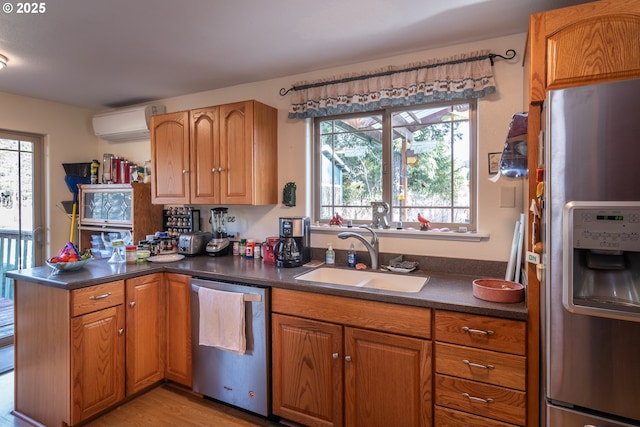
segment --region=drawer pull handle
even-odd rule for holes
[[[484,365],[471,362],[468,360],[461,360],[463,361],[461,362],[470,367],[485,369],[489,370],[494,369],[494,366],[492,365]]]
[[[89,299],[92,300],[98,300],[107,298],[112,295],[112,292],[108,292],[106,293],[101,295],[93,296],[89,296]]]
[[[462,393],[462,396],[466,398],[470,401],[485,403],[492,403],[494,400],[491,398],[484,399],[482,398],[472,396],[467,393]]]
[[[463,331],[468,333],[471,334],[478,334],[488,336],[494,335],[494,331],[488,330],[486,331],[477,329],[473,329],[466,326],[462,327]]]

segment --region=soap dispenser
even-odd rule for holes
[[[328,248],[325,255],[325,264],[330,267],[336,266],[335,265],[335,253],[332,247],[332,243],[328,243]]]

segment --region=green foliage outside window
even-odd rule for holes
[[[439,226],[469,225],[472,217],[471,207],[473,142],[471,137],[472,103],[465,101],[440,105],[416,107],[317,120],[320,159],[316,179],[320,184],[318,215],[320,220],[328,220],[337,213],[344,218],[363,223],[371,222],[371,202],[386,201],[391,207],[390,222],[402,221],[409,224],[416,223],[418,212]]]

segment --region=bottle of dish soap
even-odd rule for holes
[[[349,248],[347,260],[348,264],[348,267],[355,268],[356,262],[356,254],[354,244],[352,242]]]
[[[335,266],[335,253],[332,247],[332,244],[328,243],[328,248],[325,255],[325,263],[328,267],[332,267]]]

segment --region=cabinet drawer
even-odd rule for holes
[[[109,307],[115,306],[124,303],[124,280],[73,290],[71,293],[71,316],[73,317]]]
[[[438,310],[435,316],[435,339],[439,341],[521,355],[525,355],[526,345],[526,322],[476,315],[443,311]]]
[[[427,308],[388,303],[304,292],[272,288],[272,311],[279,313],[357,327],[428,339],[431,335],[431,310]]]
[[[447,408],[436,406],[434,414],[435,414],[434,426],[439,427],[458,427],[462,426],[469,427],[515,427],[515,425],[506,423],[454,410]]]
[[[525,425],[526,411],[526,393],[524,392],[448,376],[436,374],[435,379],[435,404],[497,420],[520,425]]]
[[[436,372],[444,374],[501,386],[526,391],[526,357],[490,351],[437,342],[435,348]]]

